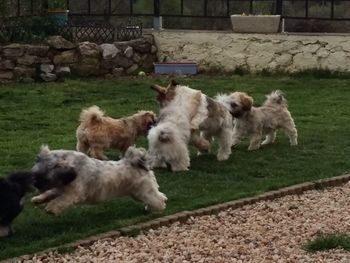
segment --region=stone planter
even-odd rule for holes
[[[280,20],[280,15],[231,15],[231,20],[233,28],[233,31],[237,33],[277,33],[279,28]]]

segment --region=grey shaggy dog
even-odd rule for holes
[[[146,210],[159,211],[165,209],[167,197],[158,190],[159,186],[151,169],[152,159],[143,148],[129,147],[122,159],[118,161],[103,161],[89,157],[83,153],[75,151],[63,150],[51,150],[46,146],[42,146],[36,164],[32,167],[32,171],[41,175],[36,181],[37,188],[44,192],[39,195],[32,198],[32,202],[37,203],[47,203],[46,208],[47,212],[57,215],[61,213],[70,206],[81,203],[94,203],[108,199],[124,196],[130,196],[139,201],[144,202]]]

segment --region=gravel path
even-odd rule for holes
[[[335,250],[319,253],[311,254],[301,249],[304,243],[318,234],[329,233],[343,233],[350,234],[350,183],[346,185],[320,191],[309,191],[300,196],[288,196],[272,201],[265,201],[233,210],[229,209],[216,215],[190,218],[185,225],[176,223],[168,227],[163,227],[156,230],[151,230],[134,238],[130,237],[120,237],[111,239],[103,239],[85,248],[80,247],[71,254],[61,255],[53,253],[33,258],[25,262],[127,262],[131,263],[142,262],[172,262],[176,263],[187,262],[284,262],[328,262],[350,262],[350,253],[342,250]]]

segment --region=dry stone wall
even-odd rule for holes
[[[157,49],[154,45],[153,37],[149,35],[142,38],[129,41],[98,45],[90,42],[84,42],[76,44],[70,42],[58,36],[50,37],[45,45],[12,44],[0,46],[0,83],[15,82],[15,81],[28,82],[33,82],[37,80],[48,81],[53,81],[70,74],[81,76],[94,76],[111,78],[135,73],[139,70],[151,71],[153,68],[153,64],[157,59],[156,53]]]
[[[265,70],[272,72],[281,71],[289,73],[311,69],[328,69],[333,71],[346,72],[350,72],[350,36],[310,35],[298,35],[276,34],[269,35],[261,34],[237,34],[226,32],[208,32],[174,31],[162,31],[153,33],[154,38],[159,51],[158,56],[160,61],[173,62],[198,62],[200,71],[207,71],[216,70],[229,72],[233,71],[237,68],[244,69],[254,72]]]

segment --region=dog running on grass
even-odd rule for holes
[[[261,145],[265,145],[273,143],[276,138],[277,129],[282,129],[288,136],[292,146],[297,145],[297,130],[293,119],[287,106],[287,102],[282,93],[282,92],[278,90],[266,95],[267,99],[261,107],[253,107],[253,98],[242,92],[235,92],[228,95],[218,95],[217,99],[227,107],[234,118],[233,146],[237,145],[243,138],[248,137],[250,140],[250,144],[248,150],[255,150],[259,149]],[[263,142],[262,140],[263,136],[267,136]]]
[[[36,163],[32,169],[33,172],[41,175],[40,182],[41,189],[45,190],[41,194],[32,198],[32,202],[37,203],[46,203],[46,211],[56,215],[60,214],[67,208],[80,203],[96,203],[107,199],[125,196],[130,196],[139,201],[145,204],[146,210],[157,211],[165,210],[167,197],[158,190],[159,186],[157,183],[155,175],[151,169],[153,160],[143,148],[128,147],[122,159],[118,161],[103,161],[89,157],[83,153],[75,151],[63,150],[51,150],[46,146],[42,146]]]
[[[127,149],[134,144],[137,138],[142,135],[146,136],[149,129],[156,123],[156,117],[154,113],[150,111],[141,111],[131,116],[119,119],[115,119],[105,116],[103,110],[102,112],[98,106],[92,106],[92,107],[82,110],[80,117],[80,124],[76,132],[77,141],[76,150],[88,154],[92,157],[103,160],[109,159],[104,154],[104,150],[111,147],[119,149],[123,155]]]

